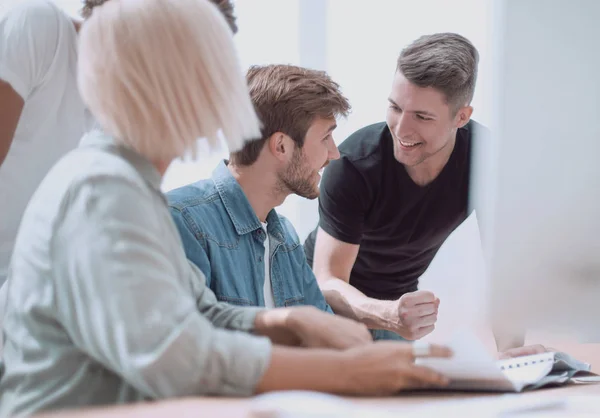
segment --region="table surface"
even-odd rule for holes
[[[237,398],[199,397],[114,407],[98,408],[53,414],[42,415],[47,418],[52,416],[97,418],[104,417],[116,418],[129,417],[140,417],[149,418],[167,416],[175,418],[181,418],[203,416],[236,417],[252,417],[251,407],[255,405],[253,398]],[[399,412],[410,410],[420,405],[434,406],[452,400],[488,399],[503,396],[499,394],[444,392],[430,391],[426,392],[410,392],[390,397],[366,398],[354,397],[345,397],[344,400],[359,405],[388,411]],[[593,384],[570,384],[562,387],[541,389],[516,395],[525,399],[537,400],[542,399],[554,399],[576,395],[596,395],[600,400],[600,384]],[[592,370],[598,371],[600,367],[600,344],[564,344],[556,348],[567,352],[578,359],[592,364]]]
[[[252,412],[253,398],[191,398],[133,405],[91,409],[43,415],[44,418],[57,417],[73,418],[77,417],[90,418],[109,418],[142,417],[146,418],[163,417],[182,418],[204,416],[215,417],[249,418],[254,416]],[[421,393],[405,393],[397,396],[378,398],[357,398],[347,397],[343,399],[361,406],[368,406],[372,412],[376,409],[392,412],[405,412],[422,404],[430,407],[454,400],[466,400],[480,398],[490,398],[502,396],[501,394],[423,392]],[[569,385],[562,387],[537,390],[514,395],[533,400],[546,399],[576,395],[596,395],[600,400],[600,384],[586,384],[584,385]]]

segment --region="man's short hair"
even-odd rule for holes
[[[397,70],[410,82],[420,87],[432,87],[443,93],[446,97],[446,101],[454,111],[469,104],[473,97],[476,82],[479,57],[478,51],[469,40],[462,36],[454,33],[439,33],[421,37],[402,50],[397,62]]]
[[[267,139],[277,132],[285,133],[293,140],[298,148],[303,147],[306,134],[316,117],[327,118],[342,116],[347,116],[350,110],[350,105],[346,97],[341,93],[339,85],[330,78],[325,72],[291,65],[268,65],[266,66],[252,66],[248,71],[246,76],[252,102],[262,124],[261,138],[247,142],[241,150],[230,155],[231,164],[246,166],[253,164],[257,159]]]
[[[231,0],[209,0],[217,6],[225,18],[233,33],[236,34],[238,30],[236,19],[234,12],[234,8]],[[110,0],[83,0],[83,6],[80,13],[82,17],[86,19],[89,18],[94,8],[101,5]]]
[[[232,0],[209,0],[217,6],[225,18],[234,35],[238,32],[238,27],[236,21],[236,17],[234,13],[234,8]]]
[[[99,6],[110,0],[83,0],[83,5],[80,12],[81,16],[86,19],[90,17],[94,8]]]

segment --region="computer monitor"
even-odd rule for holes
[[[477,187],[474,197],[482,203],[481,228],[491,281],[490,289],[492,313],[504,326],[573,334],[583,341],[600,342],[600,46],[600,0],[497,0],[492,3],[492,40],[494,44],[494,86],[492,90],[493,114],[491,129],[492,160],[479,166],[480,172],[475,172]]]

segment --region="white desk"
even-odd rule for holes
[[[67,413],[49,414],[43,417],[54,417],[58,416],[72,418],[78,417],[87,418],[129,418],[138,417],[148,418],[161,417],[182,418],[203,416],[208,417],[230,417],[247,418],[253,416],[249,411],[253,398],[190,398],[185,399],[139,404],[135,405],[79,410]],[[391,397],[375,398],[360,398],[350,397],[345,399],[356,404],[390,411],[399,412],[398,416],[420,404],[433,405],[451,400],[483,398],[491,398],[501,396],[497,394],[482,394],[431,392],[412,392]],[[516,395],[533,400],[550,397],[554,398],[575,395],[596,395],[600,404],[600,384],[587,384],[585,385],[568,385],[564,387],[544,389],[528,392]],[[600,344],[572,344],[556,347],[568,352],[580,360],[589,362],[596,365],[593,370],[600,370]]]

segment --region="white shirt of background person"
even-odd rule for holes
[[[87,112],[78,92],[76,78],[78,36],[74,21],[52,2],[44,0],[18,2],[0,15],[0,79],[11,87],[22,99],[24,103],[16,129],[4,160],[0,165],[0,201],[2,205],[2,215],[0,219],[0,285],[5,281],[17,231],[24,211],[31,197],[51,167],[66,153],[77,146],[83,135],[93,124],[92,116]]]

